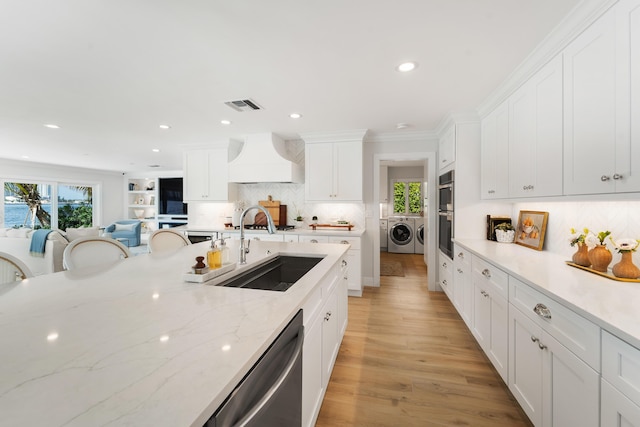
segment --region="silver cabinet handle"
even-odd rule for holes
[[[443,285],[448,286],[447,280],[445,278],[442,282]]]
[[[465,253],[461,252],[457,255],[458,257],[459,258],[464,259],[464,254]]]
[[[343,240],[339,243],[344,244],[349,244],[349,242],[345,240]]]
[[[463,270],[459,268],[458,267],[457,272],[460,274],[464,273],[463,272]]]
[[[327,312],[324,318],[325,321],[329,321],[330,317],[331,317],[332,313],[330,310],[329,312]]]
[[[310,242],[313,243],[318,243],[318,240],[316,239],[311,239]]]
[[[533,309],[533,311],[541,317],[548,320],[552,318],[550,309],[547,308],[544,304],[538,303]]]
[[[547,349],[547,346],[539,342],[538,341],[538,346],[540,350],[544,350]]]
[[[443,262],[442,266],[443,268],[447,268],[447,263],[445,262]]]
[[[534,343],[539,341],[539,339],[537,337],[533,336],[531,336],[532,343],[533,341]]]
[[[482,290],[481,293],[485,298],[488,297],[489,297],[489,295],[486,291]]]
[[[611,177],[604,175],[600,177],[601,181],[605,182],[611,179],[609,178]]]
[[[482,275],[486,277],[487,278],[491,278],[491,274],[489,269],[485,269],[482,271]]]
[[[619,174],[617,174],[617,173],[613,175],[613,179],[615,180],[619,180],[623,178],[623,175]]]
[[[346,260],[342,260],[342,267],[346,267],[348,264]]]

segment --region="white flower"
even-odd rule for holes
[[[619,252],[624,251],[635,251],[640,243],[638,240],[627,238],[619,239],[618,241],[614,241],[610,236],[610,240],[614,246]]]
[[[589,248],[594,247],[600,244],[600,242],[596,235],[590,234],[585,238],[585,242]]]

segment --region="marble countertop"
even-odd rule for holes
[[[0,339],[2,346],[0,361],[0,412],[3,425],[98,426],[202,426],[294,315],[329,270],[348,248],[344,245],[269,242],[257,241],[252,243],[247,265],[237,269],[242,270],[265,258],[266,253],[322,254],[326,257],[294,286],[285,292],[239,289],[184,282],[181,277],[195,262],[195,256],[204,255],[209,245],[205,242],[188,246],[170,255],[142,255],[104,266],[57,273],[29,279],[0,289]],[[237,253],[237,241],[229,243],[231,254]]]
[[[310,228],[297,228],[290,230],[280,230],[275,234],[296,235],[319,235],[347,237],[349,236],[356,237],[361,237],[366,230],[354,228],[350,231],[337,228],[338,229],[319,228],[315,230]],[[187,226],[176,228],[187,232],[202,233],[210,233],[214,232],[239,234],[241,230],[231,228],[219,227],[202,225],[200,226]],[[245,234],[268,234],[267,230],[253,230],[245,229]]]
[[[475,240],[455,239],[457,244],[484,258],[519,279],[555,300],[572,309],[581,315],[640,349],[640,318],[638,307],[640,300],[640,283],[623,282],[610,279],[569,266],[565,262],[570,260],[560,255],[534,250],[514,244],[506,244],[483,240]]]

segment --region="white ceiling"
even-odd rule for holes
[[[410,131],[432,131],[449,112],[473,111],[580,0],[266,0],[0,0],[0,157],[93,168],[120,171],[146,171],[154,163],[162,170],[182,169],[182,145],[210,143],[257,132],[273,131],[286,139],[297,139],[299,133],[367,129],[372,133],[403,132],[395,129],[398,123],[408,123]],[[265,108],[261,111],[236,113],[223,102],[251,97]],[[407,59],[420,63],[415,71],[402,75],[394,67]],[[45,129],[44,123],[57,123],[61,129]],[[294,111],[304,116],[296,121],[287,116]],[[221,118],[233,121],[231,126],[220,125]],[[160,130],[158,124],[171,124],[171,130]]]

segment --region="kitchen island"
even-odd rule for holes
[[[343,258],[349,246],[253,242],[246,266],[238,267],[235,272],[248,268],[272,254],[321,254],[325,258],[286,292],[231,288],[184,282],[183,275],[195,262],[195,257],[206,254],[208,243],[193,244],[169,255],[145,255],[98,267],[62,272],[33,278],[11,285],[0,291],[0,339],[2,343],[0,370],[0,411],[3,425],[19,426],[34,425],[70,426],[107,425],[202,426],[268,347],[299,309],[318,292],[318,286]],[[237,253],[237,242],[229,242],[233,262]]]

